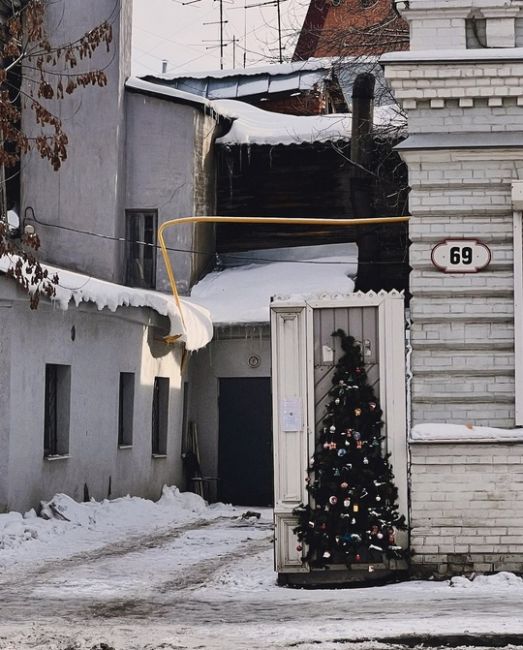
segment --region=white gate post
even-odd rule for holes
[[[305,471],[308,464],[307,377],[306,330],[306,309],[304,305],[288,308],[272,308],[271,313],[273,421],[274,451],[274,511],[276,531],[275,536],[276,551],[275,556],[276,570],[281,573],[307,572],[308,568],[302,564],[302,553],[296,549],[297,541],[293,529],[297,524],[297,519],[292,513],[293,509],[301,503],[307,503],[308,496],[305,486]]]

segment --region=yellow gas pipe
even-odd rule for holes
[[[406,216],[390,217],[364,218],[343,219],[339,218],[299,218],[277,217],[247,217],[225,216],[195,216],[191,217],[183,217],[167,221],[160,225],[158,232],[158,239],[166,268],[172,292],[181,317],[182,323],[185,328],[185,322],[173,271],[164,237],[164,231],[173,226],[188,223],[235,223],[268,224],[312,225],[333,226],[376,225],[376,224],[408,222],[410,217]],[[178,339],[180,335],[163,338],[169,343]]]

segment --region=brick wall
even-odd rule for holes
[[[523,515],[520,510],[523,497],[523,443],[504,443],[491,442],[454,444],[442,443],[411,443],[411,546],[413,550],[412,571],[414,575],[426,577],[432,575],[442,577],[474,571],[489,572],[500,570],[523,572]]]

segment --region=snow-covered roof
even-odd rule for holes
[[[119,307],[146,307],[152,309],[161,315],[169,317],[170,323],[170,335],[181,335],[180,340],[185,342],[187,350],[196,350],[205,346],[212,339],[213,327],[207,310],[195,302],[181,298],[184,323],[173,296],[156,291],[127,287],[49,265],[42,265],[49,273],[49,278],[58,275],[59,284],[55,286],[56,295],[51,299],[66,311],[72,300],[77,306],[83,302],[94,302],[99,310],[106,308],[114,312]],[[16,264],[18,257],[4,255],[0,260],[0,272],[6,272]]]
[[[349,141],[351,137],[352,115],[337,113],[325,115],[299,116],[270,112],[242,102],[231,100],[212,101],[212,106],[217,113],[234,121],[230,131],[216,141],[220,144],[231,145],[246,144],[269,145],[287,145],[320,142]],[[404,128],[406,121],[405,115],[394,105],[376,107],[374,114],[374,124],[376,129],[381,130],[388,128]]]
[[[213,272],[209,274],[193,287],[190,299],[207,308],[215,325],[247,323],[269,323],[271,297],[276,294],[283,294],[314,297],[327,292],[350,293],[354,290],[354,277],[357,271],[357,245],[352,243],[342,244],[284,249],[279,249],[279,261],[271,261],[278,251],[257,251],[251,253],[253,263]],[[244,253],[244,259],[248,259],[249,253]]]
[[[262,66],[251,66],[244,68],[237,68],[221,70],[199,71],[190,71],[173,74],[169,73],[162,75],[158,75],[158,79],[165,81],[184,78],[199,79],[204,79],[210,77],[220,79],[237,76],[250,76],[263,74],[276,75],[286,75],[301,71],[310,71],[331,69],[337,60],[326,56],[325,58],[316,58],[305,61],[298,61],[279,64],[275,63]]]
[[[217,113],[235,120],[229,132],[216,141],[220,144],[234,144],[283,145],[342,140],[350,140],[351,130],[351,116],[347,114],[339,114],[304,116],[287,115],[263,110],[251,105],[232,100],[221,100],[212,102]]]
[[[212,100],[219,99],[233,99],[245,97],[309,91],[333,76],[333,62],[330,58],[309,62],[299,62],[283,64],[275,64],[257,67],[170,75],[146,75],[144,80],[202,96]]]

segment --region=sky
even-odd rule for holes
[[[138,76],[162,72],[162,60],[167,60],[167,72],[174,74],[186,71],[216,70],[220,68],[220,56],[219,39],[220,0],[133,0],[133,74]],[[279,44],[275,0],[222,0],[224,25],[224,68],[260,65],[279,61]],[[310,0],[280,0],[283,60],[290,60]]]

